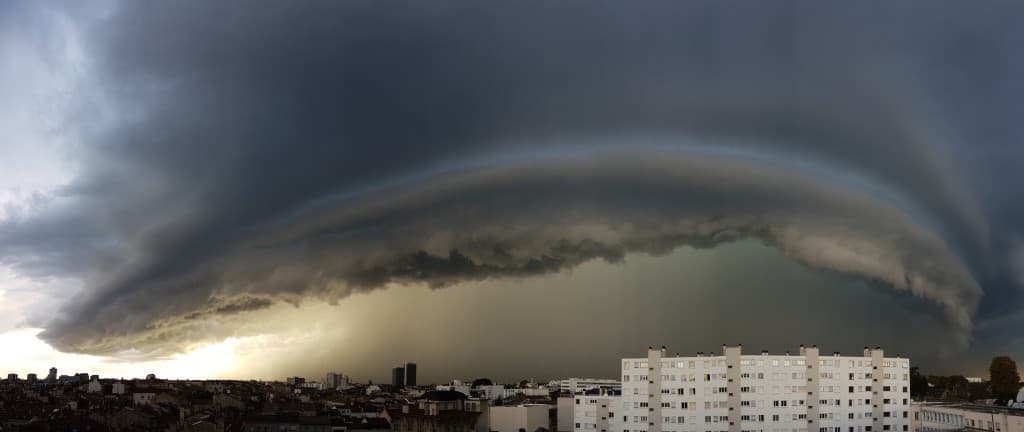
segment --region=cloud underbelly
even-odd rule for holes
[[[736,158],[667,151],[630,149],[495,165],[439,174],[367,194],[322,197],[312,204],[289,210],[266,222],[246,226],[208,255],[169,274],[126,282],[138,272],[110,281],[41,336],[64,350],[111,354],[129,348],[165,347],[200,337],[220,338],[246,310],[268,307],[272,301],[299,301],[308,295],[337,301],[354,292],[405,284],[428,284],[438,288],[472,280],[527,277],[562,271],[596,258],[614,262],[629,253],[664,254],[682,246],[705,248],[742,239],[758,239],[810,268],[835,271],[883,283],[936,304],[952,327],[957,346],[966,346],[981,291],[964,262],[939,233],[912,217],[906,210],[866,192],[770,164]]]

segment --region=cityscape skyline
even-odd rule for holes
[[[207,379],[212,380],[247,380],[288,382],[294,384],[294,380],[334,383],[389,384],[393,387],[418,386],[417,379],[419,375],[417,363],[405,361],[383,373],[391,373],[382,380],[373,376],[355,377],[349,374],[338,372],[341,368],[329,368],[318,374],[290,374],[286,377],[271,377],[267,378],[253,377],[210,377],[206,378],[163,376],[150,372],[140,376],[111,375],[105,376],[86,371],[61,369],[56,366],[51,367],[48,374],[8,372],[2,373],[9,379],[51,381],[61,378],[76,379],[82,376],[106,379],[136,380],[157,377],[162,379],[183,380]],[[470,383],[475,380],[484,379],[491,380],[495,377],[502,377],[496,382],[517,383],[524,381],[535,383],[542,383],[567,379],[595,379],[599,381],[606,380],[618,382],[620,376],[618,372],[608,375],[567,374],[547,376],[514,376],[508,377],[501,374],[456,374],[441,380],[434,379],[422,385],[430,386],[450,384],[454,382]],[[807,345],[801,344],[797,349],[771,353],[772,358],[803,358],[805,349],[813,349],[816,354],[819,350],[816,344]],[[715,350],[683,352],[669,350],[665,345],[659,349],[665,357],[683,357],[692,356],[701,357],[714,356]],[[974,383],[984,379],[985,373],[972,374],[959,371],[953,375],[965,376]],[[856,353],[835,351],[831,353],[820,354],[821,357],[830,356],[859,357]],[[882,348],[865,346],[862,351],[866,354]],[[398,369],[402,369],[401,384],[396,385],[397,373]],[[744,354],[747,355],[768,355],[770,350],[765,349],[757,351],[761,354]],[[894,358],[908,361],[912,360],[899,354],[894,354]],[[411,378],[407,375],[410,366],[414,372]],[[724,352],[730,345],[722,344],[720,348]],[[733,348],[742,349],[743,344],[736,344]],[[323,376],[323,381],[310,377]],[[658,349],[648,347],[649,351]],[[913,364],[914,369],[920,367]],[[67,374],[57,372],[72,372]]]
[[[541,383],[531,380],[509,383],[483,378],[427,386],[414,382],[419,368],[410,361],[392,369],[393,384],[358,383],[340,372],[327,372],[322,381],[296,375],[273,381],[239,380],[169,380],[150,374],[143,379],[111,379],[85,373],[67,375],[52,367],[42,380],[34,374],[26,379],[11,375],[0,381],[0,427],[13,431],[100,430],[191,432],[266,432],[286,430],[321,432],[418,432],[425,428],[455,432],[580,432],[591,431],[696,432],[703,431],[736,432],[770,430],[797,432],[836,432],[980,430],[1015,432],[1024,431],[1024,394],[1015,362],[1007,357],[992,358],[989,378],[923,376],[909,358],[888,355],[882,347],[864,347],[859,354],[824,353],[817,345],[800,345],[795,353],[746,352],[742,345],[722,345],[720,351],[674,354],[665,347],[647,347],[646,356],[628,356],[615,361],[622,368],[615,379],[568,378]]]

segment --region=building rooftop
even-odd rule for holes
[[[468,396],[461,392],[450,390],[431,390],[426,392],[422,396],[422,398],[433,401],[451,401],[468,399]]]
[[[969,411],[984,413],[995,413],[1016,416],[1020,416],[1024,417],[1024,409],[1012,408],[1003,406],[974,404],[970,403],[952,402],[925,402],[918,404],[923,407],[932,407],[958,409]]]

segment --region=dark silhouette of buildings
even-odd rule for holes
[[[392,386],[396,388],[403,387],[405,383],[405,370],[403,366],[397,366],[392,369]]]
[[[417,367],[416,363],[406,363],[404,369],[405,379],[404,381],[406,386],[413,387],[417,385]]]

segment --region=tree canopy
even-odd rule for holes
[[[993,358],[989,370],[993,397],[999,401],[1007,401],[1015,398],[1017,392],[1021,385],[1019,373],[1015,361],[1008,356],[999,356]]]

